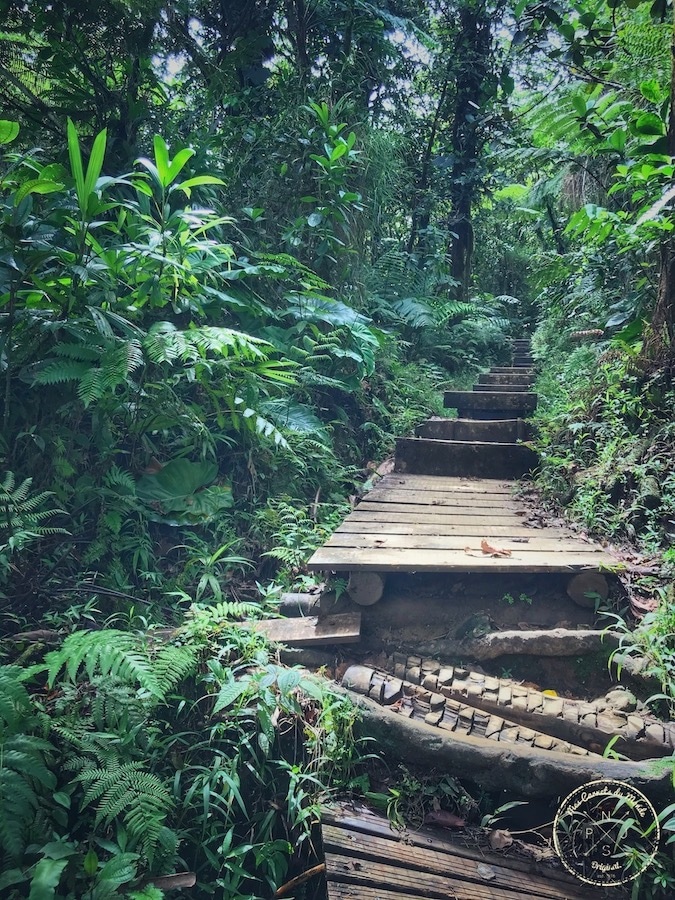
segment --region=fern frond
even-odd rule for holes
[[[45,660],[47,667],[49,685],[53,686],[58,676],[64,669],[68,678],[74,682],[82,670],[91,681],[96,675],[107,676],[115,676],[124,681],[137,683],[145,693],[159,700],[163,699],[163,694],[147,652],[141,646],[141,642],[135,635],[110,629],[98,632],[79,631],[68,636],[60,648],[46,655]]]
[[[171,795],[161,780],[155,775],[142,769],[143,763],[134,762],[122,764],[115,763],[106,768],[87,768],[74,779],[88,785],[82,803],[82,808],[98,800],[95,825],[110,824],[120,815],[128,831],[132,845],[139,846],[151,864],[167,816],[173,806]]]
[[[49,742],[31,733],[40,729],[40,722],[26,689],[20,682],[22,670],[15,666],[0,666],[0,847],[11,859],[20,856],[23,851],[38,810],[45,801],[46,795],[55,789],[56,778],[47,764],[47,758],[54,748]]]
[[[71,360],[55,361],[49,362],[33,374],[33,385],[51,385],[64,383],[70,381],[80,381],[90,369],[90,365],[85,362]]]

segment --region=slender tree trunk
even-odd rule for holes
[[[665,357],[672,361],[675,348],[675,240],[671,235],[664,238],[660,248],[660,270],[656,304],[651,324],[651,337],[645,343],[646,356],[655,357]],[[667,153],[675,158],[675,4],[673,4],[673,21],[671,25],[671,79],[670,106],[667,137],[668,143]]]
[[[428,196],[430,183],[431,160],[446,101],[450,81],[451,63],[450,63],[445,75],[439,100],[434,114],[428,139],[425,146],[420,173],[417,183],[413,203],[411,228],[407,246],[408,253],[412,252],[419,239],[420,232],[428,226],[431,215]]]
[[[480,131],[480,117],[492,92],[489,82],[491,71],[491,22],[485,6],[479,2],[471,2],[462,7],[459,14],[460,27],[454,55],[463,62],[457,83],[452,138],[454,161],[451,174],[451,193],[452,212],[448,224],[451,235],[449,251],[452,277],[458,282],[457,294],[459,299],[466,300],[469,292],[473,246],[472,209],[481,179],[479,157],[483,141]]]

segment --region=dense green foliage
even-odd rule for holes
[[[319,799],[332,779],[348,783],[358,758],[351,732],[354,715],[349,703],[296,671],[274,664],[261,637],[228,624],[233,605],[220,604],[189,616],[185,626],[171,635],[158,631],[76,631],[40,663],[23,669],[17,665],[0,666],[0,831],[3,869],[0,880],[3,896],[19,897],[28,886],[32,897],[115,897],[121,891],[133,898],[161,897],[161,891],[143,883],[176,870],[194,872],[204,894],[241,898],[265,895],[283,881],[294,852],[297,859],[309,841]]]

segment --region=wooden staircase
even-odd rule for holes
[[[471,391],[445,391],[444,407],[458,409],[458,418],[431,418],[417,426],[414,437],[396,439],[395,472],[452,477],[499,478],[517,479],[526,474],[537,464],[536,453],[525,443],[530,435],[530,429],[524,419],[536,409],[538,395],[530,390],[535,380],[529,339],[513,341],[513,365],[509,367],[493,367],[489,372],[481,374]]]

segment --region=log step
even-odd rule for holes
[[[534,451],[523,444],[436,440],[424,438],[400,438],[396,440],[395,461],[395,472],[441,476],[456,476],[505,479],[520,478],[536,466],[538,458]]]
[[[293,647],[303,647],[316,645],[354,643],[360,640],[361,612],[349,612],[349,613],[329,615],[321,617],[311,616],[300,618],[279,618],[242,623],[241,627],[249,628],[265,635],[270,642],[286,644]]]
[[[532,437],[532,427],[522,419],[483,420],[467,419],[434,418],[424,421],[415,428],[415,437],[442,440],[511,443],[528,440]]]
[[[359,665],[348,668],[343,678],[343,686],[385,705],[411,703],[413,718],[421,718],[428,723],[497,741],[525,742],[538,749],[578,753],[601,753],[611,737],[616,737],[621,752],[635,761],[672,755],[675,744],[675,724],[662,721],[648,713],[616,709],[604,697],[590,702],[550,696],[509,679],[493,677],[461,666],[443,665],[437,660],[396,653],[388,664],[394,673]],[[427,715],[432,712],[438,715],[438,721],[432,723]]]

